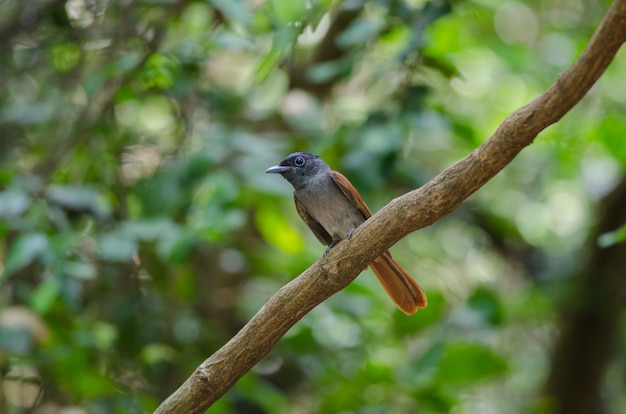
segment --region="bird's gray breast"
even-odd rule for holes
[[[363,216],[347,197],[340,190],[329,175],[325,175],[321,177],[311,177],[302,189],[296,191],[296,196],[302,206],[304,206],[309,213],[331,236],[333,241],[345,239],[350,231],[364,221]]]

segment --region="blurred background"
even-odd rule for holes
[[[546,90],[580,53],[611,4],[606,0],[431,0],[317,1],[273,0],[1,0],[0,17],[0,413],[150,413],[191,374],[196,367],[235,334],[272,294],[318,259],[325,250],[296,215],[289,183],[263,171],[293,151],[312,151],[349,178],[374,210],[424,183],[484,142],[508,115]],[[583,101],[452,214],[399,242],[391,252],[427,291],[429,307],[409,317],[396,310],[369,270],[294,326],[276,348],[209,410],[213,413],[549,413],[571,404],[582,412],[615,413],[626,412],[626,326],[621,318],[626,290],[626,179],[626,54],[623,50]]]

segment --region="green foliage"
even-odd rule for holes
[[[607,2],[566,6],[557,1],[393,1],[352,2],[273,0],[266,2],[219,0],[206,1],[28,2],[9,0],[1,4],[0,132],[0,412],[22,412],[32,405],[108,413],[152,412],[199,364],[228,340],[271,295],[319,257],[324,249],[297,218],[289,184],[263,171],[294,150],[315,152],[349,177],[374,211],[400,194],[417,187],[484,142],[506,116],[544,91],[581,51],[605,11]],[[601,199],[622,180],[626,165],[625,56],[622,52],[588,97],[454,214],[395,245],[393,255],[426,288],[430,306],[409,317],[395,310],[370,271],[306,316],[261,363],[210,409],[217,413],[417,412],[426,413],[525,412],[542,384],[558,320],[555,307],[584,260],[593,223],[599,220]],[[613,361],[613,380],[620,391],[608,396],[618,411],[623,405],[623,354]],[[604,249],[624,242],[624,226],[596,240]],[[338,29],[331,42],[322,41],[330,29]]]
[[[599,246],[605,248],[610,247],[616,244],[626,242],[626,225],[623,225],[614,231],[602,234],[598,239]]]
[[[473,344],[461,344],[447,346],[439,362],[436,374],[438,381],[447,384],[472,383],[495,376],[504,374],[506,371],[506,362],[499,356],[486,347]]]

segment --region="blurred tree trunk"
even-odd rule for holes
[[[611,412],[602,403],[602,384],[616,345],[619,325],[623,313],[626,296],[626,243],[622,242],[608,247],[601,247],[597,242],[600,235],[617,229],[626,222],[626,181],[624,181],[605,199],[602,213],[599,220],[595,234],[591,237],[588,262],[577,278],[573,294],[568,298],[562,313],[561,334],[556,344],[552,360],[552,368],[547,381],[545,393],[551,412],[567,414],[582,414]]]

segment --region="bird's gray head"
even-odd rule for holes
[[[289,155],[277,165],[267,169],[265,173],[280,173],[286,180],[290,182],[295,189],[302,189],[310,179],[320,174],[330,173],[330,169],[328,165],[317,156],[306,152],[297,152]]]

